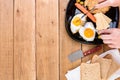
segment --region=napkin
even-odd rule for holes
[[[71,70],[68,71],[65,75],[65,76],[67,79],[68,80],[80,80],[80,66],[76,67],[75,69]],[[103,57],[107,55],[107,54],[111,54],[114,60],[119,64],[120,64],[120,53],[118,49],[114,49],[107,51],[100,55],[99,56],[99,57]],[[119,77],[120,77],[120,70],[117,71],[112,75],[111,76],[108,80],[114,80]],[[88,63],[91,61],[86,62]]]

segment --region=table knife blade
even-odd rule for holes
[[[98,46],[97,46],[91,49],[84,52],[81,51],[83,50],[78,50],[72,53],[68,56],[68,59],[71,61],[69,62],[73,62],[79,59],[81,59],[81,58],[96,52],[100,50],[101,48],[102,50],[102,46],[100,45]]]

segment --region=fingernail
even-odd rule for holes
[[[101,34],[100,36],[101,40],[103,36]]]
[[[100,36],[101,32],[101,31],[97,31],[97,32]]]

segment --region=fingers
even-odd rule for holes
[[[113,43],[113,41],[109,39],[105,40],[104,38],[103,43],[108,45],[108,47],[113,48],[117,48]]]
[[[108,45],[108,47],[112,48],[116,48],[116,47],[111,40],[103,40],[103,43]]]
[[[102,35],[100,36],[103,41],[104,44],[109,44],[113,43],[112,39],[110,35]]]
[[[108,34],[112,33],[112,29],[104,29],[106,30],[102,30],[98,31],[98,34]]]
[[[116,45],[116,43],[113,39],[111,35],[101,35],[101,39],[102,39],[104,44],[106,44],[111,48],[120,48],[120,45],[119,47],[117,43]]]
[[[112,44],[108,44],[108,47],[113,48],[118,48],[116,46]]]
[[[108,47],[112,48],[116,48],[119,49],[120,47],[120,46],[113,44],[108,44]]]
[[[100,35],[101,39],[106,40],[111,40],[111,35],[101,35],[101,37]]]
[[[109,28],[111,29],[107,29],[98,31],[98,35],[99,33],[101,38],[102,39],[104,44],[106,44],[111,48],[120,48],[120,44],[119,46],[120,40],[119,42],[120,38],[120,32],[119,34],[120,30],[115,28]]]
[[[112,37],[110,34],[111,33],[111,29],[105,29],[107,30],[102,30],[98,32],[100,35],[101,39],[102,39],[104,44],[106,44],[110,47],[113,47],[112,42],[113,44]]]
[[[108,6],[110,6],[110,1],[108,0],[105,1],[96,5],[95,7],[98,8],[102,8]]]
[[[112,44],[112,41],[110,40],[103,40],[103,43],[106,44]]]

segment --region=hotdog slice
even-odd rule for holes
[[[93,15],[81,5],[79,3],[75,3],[75,6],[79,9],[85,14],[94,22],[96,23],[96,18],[93,16],[95,15]]]

